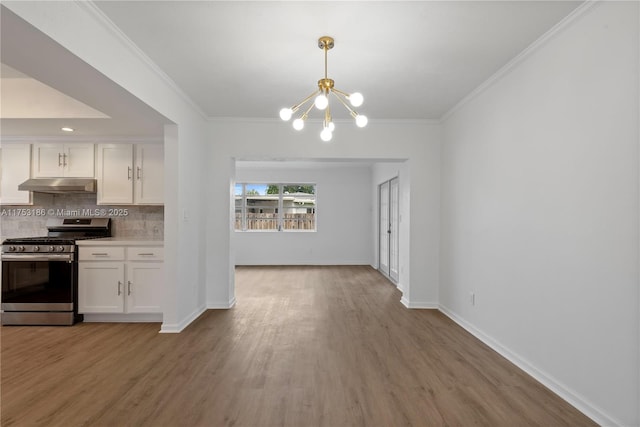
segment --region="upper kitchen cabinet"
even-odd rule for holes
[[[29,179],[31,170],[31,144],[19,143],[3,143],[0,149],[0,204],[9,205],[28,205],[32,203],[32,194],[28,191],[18,191],[18,185]]]
[[[96,173],[98,181],[97,190],[97,204],[132,204],[133,200],[133,148],[131,144],[97,144],[97,156]]]
[[[70,143],[66,144],[56,143],[35,143],[33,146],[33,178],[58,177],[94,177],[94,144],[90,143]]]
[[[164,150],[162,144],[136,144],[135,169],[135,181],[134,202],[137,204],[163,204],[164,200]]]
[[[97,156],[96,176],[98,181],[97,204],[127,204],[154,205],[163,204],[164,182],[164,157],[163,144],[97,144]]]

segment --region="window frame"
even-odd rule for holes
[[[252,182],[236,182],[234,185],[234,232],[268,232],[317,232],[317,184],[306,182],[280,182],[276,183],[272,182],[267,183],[254,181]],[[247,201],[247,186],[251,185],[278,185],[278,201],[276,211],[276,227],[267,229],[247,229],[248,208]],[[285,219],[284,216],[284,201],[285,195],[283,190],[285,186],[293,186],[295,185],[313,186],[314,192],[313,221],[314,229],[288,229],[283,227]],[[237,221],[238,207],[236,203],[238,196],[240,197],[240,229],[236,227]],[[241,186],[241,194],[237,194],[238,186]]]

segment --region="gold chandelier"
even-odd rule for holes
[[[358,127],[363,127],[367,125],[368,120],[366,116],[359,114],[348,105],[347,100],[354,107],[359,107],[363,102],[363,97],[361,93],[357,92],[349,94],[339,90],[334,87],[334,80],[328,78],[327,73],[327,52],[334,47],[334,38],[327,36],[323,36],[318,39],[318,47],[324,50],[324,56],[325,72],[324,77],[318,81],[318,89],[313,92],[299,103],[289,108],[284,108],[280,110],[280,118],[285,121],[290,120],[293,114],[315,97],[314,102],[309,105],[300,117],[293,120],[293,127],[297,130],[302,130],[309,113],[314,106],[320,110],[324,110],[325,114],[323,125],[323,129],[320,134],[321,140],[328,142],[332,139],[332,135],[335,125],[332,120],[328,97],[330,92],[334,95],[350,113]]]

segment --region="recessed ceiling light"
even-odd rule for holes
[[[62,127],[61,130],[67,132],[72,132],[76,129],[74,129],[70,127]]]

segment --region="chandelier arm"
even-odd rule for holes
[[[342,91],[334,87],[333,89],[332,87],[332,91],[334,91],[339,94],[343,95],[343,96],[348,98],[350,96],[349,94]]]
[[[314,106],[313,102],[303,114],[301,117],[303,121],[304,120],[308,117],[308,114],[310,111]]]
[[[328,105],[327,108],[325,110],[325,114],[324,127],[328,127],[330,122],[332,121],[331,116],[330,109]]]
[[[320,92],[320,89],[316,89],[316,90],[297,104],[291,107],[291,109],[294,113],[295,112],[306,103]]]
[[[344,105],[346,109],[350,112],[351,116],[355,118],[358,114],[358,113],[351,108],[350,109],[349,105],[337,94],[341,92],[337,92],[335,88],[331,90],[331,91],[338,100]]]

